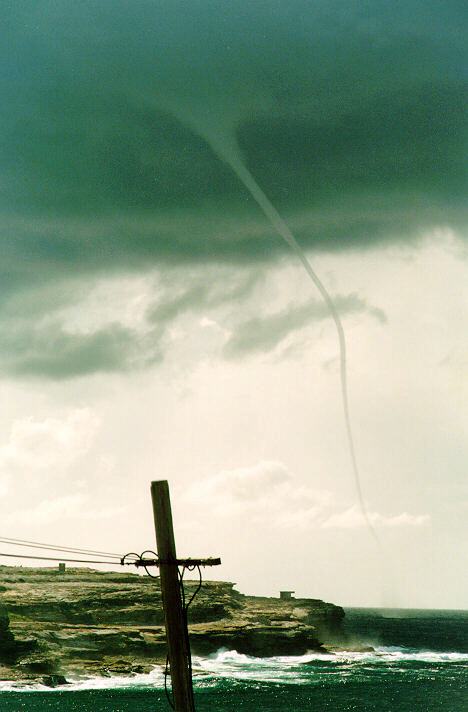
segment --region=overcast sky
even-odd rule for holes
[[[7,41],[2,43],[0,339],[0,535],[122,552],[155,546],[149,487],[151,479],[169,479],[179,555],[221,555],[224,565],[213,575],[236,582],[244,593],[275,594],[282,588],[345,605],[467,607],[466,549],[468,430],[468,271],[463,10],[462,2],[235,1],[33,2],[5,3],[2,12]],[[228,162],[242,162],[288,224],[335,301],[347,338],[351,413],[366,509],[381,544],[377,546],[360,512],[349,456],[341,403],[338,340],[329,312],[296,258],[276,233]]]

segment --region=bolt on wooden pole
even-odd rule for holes
[[[151,485],[151,490],[158,556],[161,562],[160,567],[160,580],[170,667],[172,688],[175,708],[175,712],[195,712],[190,669],[190,653],[187,643],[187,634],[179,581],[176,551],[168,482],[164,481],[153,481]]]

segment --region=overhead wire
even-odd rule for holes
[[[101,561],[89,559],[75,559],[59,557],[50,557],[34,555],[12,553],[0,552],[0,557],[8,557],[18,559],[25,559],[38,560],[59,562],[68,563],[81,563],[98,564],[115,565],[120,562],[114,561]]]
[[[62,546],[54,544],[50,544],[28,540],[16,539],[8,537],[0,537],[0,543],[4,543],[10,545],[54,551],[81,554],[92,556],[103,556],[116,558],[120,560],[122,558],[120,554],[112,553],[107,551],[93,550],[80,547]]]
[[[5,557],[17,559],[22,559],[68,563],[116,565],[116,564],[142,566],[150,577],[159,579],[148,570],[148,566],[158,566],[165,562],[161,562],[156,552],[152,550],[146,550],[140,554],[133,552],[128,553],[123,556],[95,550],[79,549],[75,547],[61,546],[7,537],[0,537],[0,543],[5,543],[11,546],[15,546],[72,553],[81,553],[95,556],[102,554],[110,558],[115,557],[119,561],[113,560],[79,559],[55,556],[43,556],[35,554],[24,554],[12,552],[0,552],[0,558]],[[188,558],[180,570],[178,567],[178,578],[181,596],[182,609],[184,621],[185,641],[190,684],[189,694],[194,708],[194,696],[192,676],[192,668],[190,642],[188,631],[188,609],[199,592],[202,586],[202,580],[201,565],[211,565],[209,559],[196,561],[192,564]],[[185,571],[194,571],[198,572],[198,581],[195,590],[187,602],[186,598],[184,580]],[[164,676],[164,686],[167,699],[170,706],[175,709],[174,701],[167,684],[167,680],[170,675],[169,657],[167,655]],[[144,559],[147,554],[152,555],[153,559]]]

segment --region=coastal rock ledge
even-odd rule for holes
[[[69,676],[103,676],[149,672],[154,666],[165,662],[166,648],[159,580],[135,574],[107,572],[78,568],[62,570],[47,568],[0,567],[0,680],[16,680],[60,684]],[[262,657],[278,655],[300,655],[312,650],[322,652],[344,640],[342,625],[345,611],[340,607],[317,599],[277,598],[246,596],[235,590],[232,582],[206,581],[189,609],[190,637],[193,654],[210,654],[221,648],[234,649],[241,653]],[[185,585],[188,601],[197,587],[197,581],[186,580]]]

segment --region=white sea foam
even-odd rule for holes
[[[457,663],[468,664],[468,654],[457,652],[439,652],[414,650],[403,648],[382,646],[368,652],[341,651],[333,654],[312,652],[301,656],[280,656],[265,658],[259,658],[224,649],[208,657],[194,657],[193,662],[194,681],[196,686],[214,686],[219,679],[268,683],[296,684],[309,683],[322,674],[344,676],[375,666],[386,667],[389,673],[401,671],[407,663],[440,665]],[[147,674],[137,674],[130,676],[122,676],[83,678],[68,677],[69,684],[56,690],[75,690],[141,688],[163,689],[164,685],[164,675],[161,667],[157,667]],[[51,691],[51,688],[39,684],[29,685],[22,683],[0,682],[0,692],[15,691]]]
[[[417,651],[408,648],[388,647],[377,647],[374,654],[387,661],[416,661],[434,663],[457,662],[468,662],[468,653],[453,652]]]
[[[232,665],[253,665],[264,667],[280,664],[286,667],[309,663],[317,662],[344,662],[353,661],[357,662],[373,659],[377,661],[405,660],[412,661],[442,662],[463,661],[468,662],[468,653],[424,651],[401,647],[379,646],[372,651],[360,652],[343,650],[335,653],[324,653],[312,652],[299,656],[282,656],[259,658],[237,653],[235,650],[229,650],[221,649],[215,654],[206,658],[195,658],[198,665],[205,669],[218,665],[220,668]]]
[[[156,667],[150,673],[144,674],[137,674],[129,676],[91,677],[86,678],[82,677],[67,676],[68,685],[54,688],[40,684],[29,684],[22,682],[0,682],[0,692],[9,691],[46,691],[71,689],[76,690],[120,689],[136,687],[140,688],[144,687],[159,688],[164,688],[164,675],[161,667]]]
[[[233,650],[221,650],[214,655],[207,658],[196,658],[194,668],[198,676],[204,676],[206,682],[215,678],[268,682],[295,683],[308,682],[322,673],[339,675],[352,674],[352,671],[375,666],[388,666],[388,671],[396,671],[398,663],[431,663],[435,664],[468,663],[468,653],[451,652],[414,651],[402,648],[378,647],[374,651],[364,652],[344,651],[332,654],[312,652],[301,656],[282,656],[266,658],[258,658],[240,654]]]

